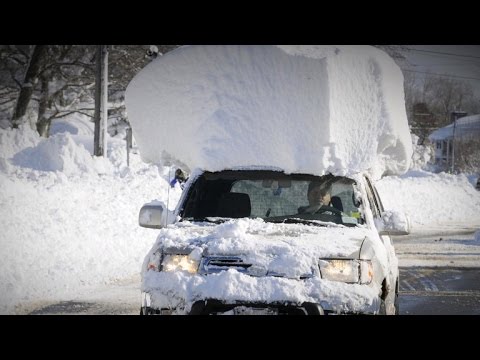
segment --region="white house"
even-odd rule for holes
[[[435,152],[435,164],[444,164],[446,165],[451,164],[452,158],[453,140],[455,137],[455,142],[473,139],[480,139],[480,114],[467,116],[458,119],[456,122],[442,128],[440,128],[431,133],[429,137],[430,141],[434,144]]]

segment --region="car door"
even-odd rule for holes
[[[391,290],[393,290],[393,286],[398,287],[398,282],[397,280],[399,276],[398,271],[398,260],[396,256],[395,251],[391,237],[388,235],[379,235],[386,249],[389,264],[388,279],[387,283]],[[370,179],[366,175],[365,177],[366,189],[367,195],[374,218],[381,219],[384,209],[379,195],[375,187]]]
[[[376,189],[371,180],[365,175],[366,188],[367,192],[367,196],[369,200],[374,219],[380,220],[384,211],[383,205]],[[390,256],[394,256],[395,258],[395,253],[393,245],[390,236],[386,235],[381,235],[382,242],[383,242]]]

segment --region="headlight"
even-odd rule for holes
[[[367,260],[349,259],[320,259],[319,264],[320,272],[323,279],[348,283],[352,283],[369,284],[373,278],[373,269],[371,261]]]
[[[173,271],[186,271],[190,273],[196,273],[198,268],[199,262],[186,255],[165,255],[162,262],[162,271],[172,272]]]

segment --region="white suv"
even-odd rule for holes
[[[349,177],[328,175],[290,174],[270,169],[255,168],[207,172],[196,170],[188,180],[176,210],[171,214],[161,202],[147,204],[140,210],[139,219],[141,227],[162,228],[156,242],[145,259],[142,270],[142,297],[141,314],[398,314],[398,296],[399,280],[398,263],[390,235],[408,234],[408,221],[403,214],[384,211],[382,203],[372,182],[366,174],[359,174]],[[332,201],[329,206],[321,206],[313,212],[301,211],[307,203],[307,190],[312,182],[329,183]]]

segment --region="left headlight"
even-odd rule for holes
[[[369,284],[373,279],[373,267],[370,260],[348,259],[319,259],[319,267],[322,278],[328,280],[349,283]]]
[[[199,262],[193,259],[187,255],[164,255],[161,265],[161,270],[169,272],[178,271],[186,271],[190,273],[197,273]]]

